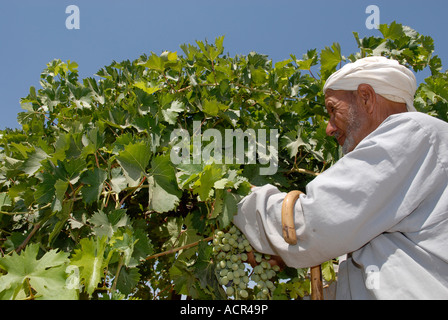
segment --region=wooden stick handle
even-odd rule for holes
[[[296,202],[302,193],[303,192],[297,191],[290,191],[287,195],[283,201],[282,206],[282,225],[283,237],[286,242],[293,245],[297,244],[297,238],[295,229],[294,218],[294,207]]]
[[[287,194],[282,204],[282,227],[283,237],[286,242],[291,245],[296,245],[298,241],[297,242],[297,238],[294,221],[294,210],[295,204],[299,198],[302,192],[298,191],[292,191]],[[323,290],[322,277],[321,266],[310,267],[311,285],[311,300],[323,300]]]

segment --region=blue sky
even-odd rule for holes
[[[431,36],[435,40],[436,52],[444,64],[448,62],[447,22],[448,0],[392,0],[384,1],[362,0],[306,0],[188,0],[154,1],[148,0],[2,0],[0,4],[0,129],[19,127],[16,117],[21,110],[19,100],[28,94],[30,85],[39,88],[39,75],[48,62],[56,58],[75,61],[79,64],[80,79],[92,76],[102,67],[112,62],[138,58],[141,54],[153,52],[160,53],[165,50],[182,52],[178,45],[206,39],[213,41],[217,36],[225,35],[224,50],[232,55],[247,54],[251,51],[266,54],[275,61],[287,59],[293,54],[300,58],[308,49],[316,48],[320,50],[334,42],[340,43],[344,54],[348,55],[358,50],[351,32],[356,31],[362,36],[379,35],[378,31],[366,29],[365,22],[369,15],[365,13],[367,6],[376,4],[380,10],[380,23],[389,23],[393,21],[410,26],[422,34]],[[80,11],[80,29],[67,30],[65,22],[69,15],[65,12],[68,5],[77,5]],[[419,82],[424,81],[425,73],[417,76]]]

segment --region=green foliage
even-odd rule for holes
[[[439,73],[424,80],[426,81],[420,85],[417,95],[415,99],[415,105],[423,112],[427,113],[431,115],[439,118],[445,121],[448,121],[448,72],[446,71],[443,73]]]
[[[433,54],[433,40],[397,23],[379,27],[383,37],[356,38],[360,51],[344,58],[337,42],[321,50],[311,49],[299,60],[293,54],[290,59],[274,63],[266,56],[253,52],[233,57],[223,54],[223,36],[212,43],[197,41],[195,45],[182,45],[183,57],[176,52],[151,53],[132,61],[114,62],[98,71],[95,77],[79,79],[76,62],[54,60],[41,72],[41,89],[31,87],[28,95],[20,101],[24,111],[17,116],[22,129],[5,129],[0,134],[0,297],[4,299],[52,299],[56,298],[109,299],[139,298],[144,299],[176,299],[182,294],[197,299],[221,299],[225,297],[218,282],[210,241],[215,230],[225,230],[229,228],[239,200],[250,192],[250,185],[274,184],[284,191],[295,189],[304,190],[307,183],[339,159],[340,151],[335,141],[325,135],[326,117],[322,88],[327,77],[346,61],[374,54],[394,57],[417,72],[430,67],[431,75],[418,89],[415,107],[447,121],[447,73],[441,73],[441,60]],[[207,142],[204,132],[212,129],[224,137],[227,129],[278,131],[278,170],[272,175],[261,175],[259,170],[275,157],[274,153],[259,153],[255,162],[249,162],[249,143],[245,144],[245,161],[195,161],[196,136]],[[299,299],[310,292],[306,270],[287,270],[278,275],[282,280],[273,294],[276,299]],[[179,147],[171,135],[175,130],[181,130],[189,136],[185,150],[193,151],[186,161],[175,165],[170,156]],[[225,145],[212,141],[204,144],[217,160],[226,153]],[[324,267],[327,282],[337,278],[331,263]],[[272,136],[265,143],[272,146]]]
[[[7,275],[0,277],[0,285],[1,299],[36,299],[40,300],[53,299],[72,299],[77,297],[77,293],[74,289],[66,288],[66,268],[69,262],[68,253],[60,252],[56,250],[51,250],[44,254],[40,259],[36,259],[38,254],[39,248],[39,244],[31,244],[19,255],[14,252],[10,256],[6,256],[0,260],[0,267],[6,271]]]

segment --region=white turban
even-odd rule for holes
[[[326,89],[352,91],[357,91],[359,84],[370,84],[376,93],[387,99],[395,102],[406,103],[408,111],[416,111],[413,103],[415,94],[417,87],[416,79],[412,71],[398,63],[398,61],[379,56],[360,59],[352,63],[347,64],[328,78],[323,90],[325,94]]]

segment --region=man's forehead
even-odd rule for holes
[[[349,93],[353,92],[352,91],[338,90],[327,89],[325,95],[325,103],[337,101],[341,100],[345,100],[349,98]]]

